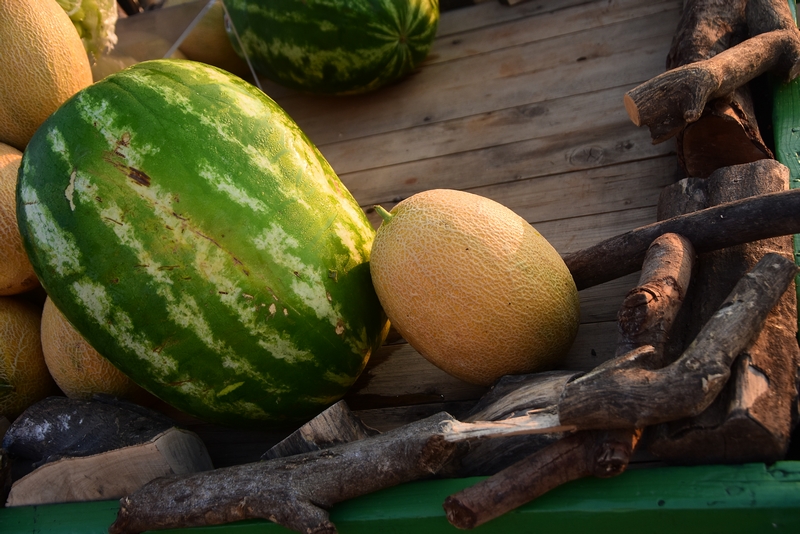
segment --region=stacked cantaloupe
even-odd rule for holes
[[[0,415],[12,420],[31,404],[49,395],[57,393],[56,381],[67,395],[86,398],[96,392],[127,395],[138,389],[130,381],[90,347],[82,345],[80,336],[50,304],[43,317],[41,289],[23,246],[16,220],[16,181],[24,150],[31,137],[44,120],[72,95],[93,82],[87,51],[69,17],[55,0],[1,0],[0,5]],[[52,370],[48,369],[46,358],[52,362]]]

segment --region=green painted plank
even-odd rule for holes
[[[583,479],[565,485],[522,507],[476,529],[479,534],[535,531],[539,533],[591,532],[595,534],[641,534],[643,528],[650,534],[712,534],[718,532],[728,534],[760,532],[800,533],[800,461],[784,461],[769,467],[762,464],[726,466],[667,467],[647,469],[635,469],[613,479]],[[469,478],[409,483],[345,502],[334,507],[330,516],[342,534],[380,533],[387,534],[412,532],[416,534],[457,532],[446,520],[442,506],[446,496],[477,482],[482,478]],[[0,532],[5,534],[102,534],[113,521],[118,507],[116,501],[95,502],[0,509]],[[171,532],[250,534],[290,531],[265,521],[253,520],[220,526],[166,531]]]
[[[772,122],[775,147],[775,158],[790,169],[790,189],[800,187],[800,78],[788,83],[782,83],[774,82],[773,97]],[[794,239],[794,254],[796,263],[800,266],[800,238],[796,235]],[[797,20],[795,0],[788,0],[792,16]],[[796,290],[800,302],[800,274],[796,279]],[[800,316],[797,323],[800,327]]]

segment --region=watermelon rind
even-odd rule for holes
[[[389,326],[371,284],[368,262],[374,231],[362,210],[318,150],[276,103],[252,85],[216,67],[184,60],[156,60],[137,64],[82,90],[64,104],[37,131],[24,153],[17,187],[17,219],[33,267],[52,301],[92,346],[138,384],[180,410],[206,421],[234,425],[306,419],[345,395],[385,336]]]
[[[228,32],[235,49],[250,61],[257,73],[277,83],[302,92],[335,95],[359,94],[372,91],[406,77],[427,57],[436,35],[439,19],[439,0],[223,0],[231,22]]]

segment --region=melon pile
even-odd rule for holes
[[[63,0],[73,19],[54,0],[0,1],[0,248],[0,414],[13,419],[28,405],[59,390],[70,397],[87,398],[98,392],[139,399],[151,394],[182,411],[209,422],[246,426],[308,419],[344,396],[385,339],[391,322],[416,350],[453,377],[487,386],[503,375],[534,372],[555,366],[575,339],[579,316],[578,292],[560,256],[535,229],[504,206],[483,197],[452,190],[426,191],[397,204],[376,232],[327,161],[283,109],[253,85],[224,70],[196,61],[169,59],[142,62],[93,82],[85,42],[78,35],[86,21]],[[413,22],[379,67],[357,64],[347,75],[322,63],[326,54],[306,58],[319,69],[301,69],[308,78],[297,88],[338,94],[372,90],[406,75],[427,53],[439,18],[436,1],[412,0],[413,12],[399,18]],[[297,21],[305,9],[343,9],[339,2],[281,2]],[[367,15],[354,9],[336,19],[352,26]],[[375,14],[388,3],[375,0],[373,14],[387,34],[391,21]],[[246,45],[256,43],[253,30],[241,19]],[[277,70],[298,82],[297,70],[285,64]],[[219,38],[222,3],[212,24]],[[230,0],[233,16],[243,5]],[[273,13],[262,4],[261,15]]]
[[[92,83],[92,76],[86,51],[69,17],[55,0],[28,0],[0,2],[0,130],[0,415],[12,420],[34,402],[59,391],[46,365],[41,339],[42,300],[37,277],[24,249],[16,219],[16,184],[23,151],[34,133],[44,120],[72,95]]]

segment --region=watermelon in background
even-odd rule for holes
[[[242,425],[308,418],[342,397],[386,335],[389,326],[371,283],[368,263],[374,232],[359,206],[318,151],[280,107],[252,85],[218,68],[185,60],[158,60],[141,63],[112,75],[76,94],[52,115],[35,134],[23,156],[17,188],[17,219],[32,265],[53,302],[92,346],[135,382],[168,403],[205,421]]]
[[[439,0],[224,0],[234,29],[228,31],[235,47],[241,42],[242,48],[258,73],[277,83],[303,92],[338,95],[364,93],[398,80],[408,74],[427,56],[435,36],[439,19]]]

